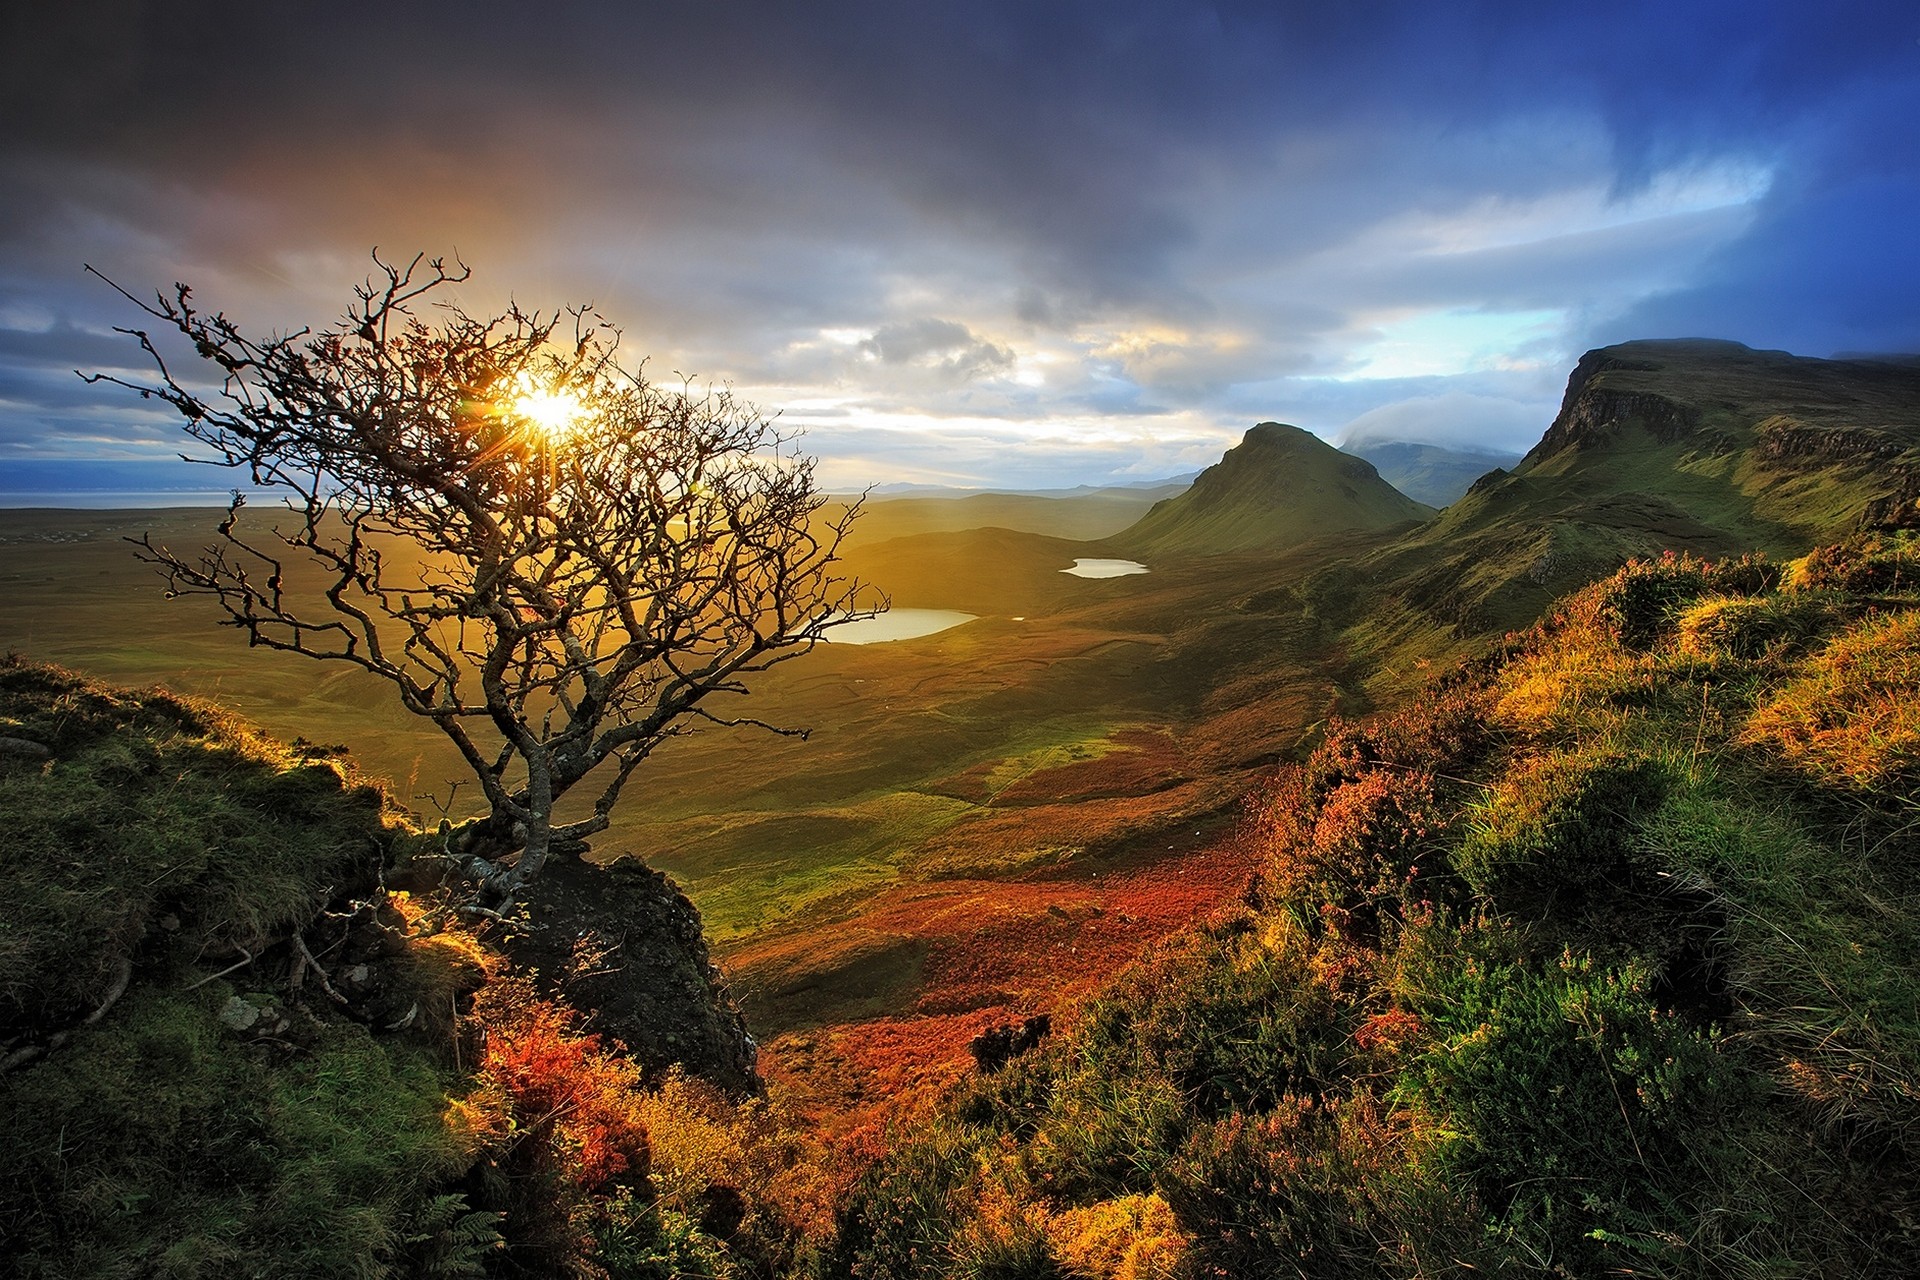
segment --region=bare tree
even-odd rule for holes
[[[238,487],[215,544],[188,558],[141,537],[141,555],[164,570],[171,594],[210,595],[252,644],[355,665],[392,683],[406,709],[438,726],[478,778],[489,812],[457,833],[482,899],[502,910],[553,854],[578,853],[602,829],[631,774],[663,741],[703,721],[802,732],[713,714],[710,697],[747,691],[741,678],[808,651],[829,627],[857,615],[859,582],[833,576],[838,549],[859,506],[834,511],[789,436],[725,390],[662,389],[617,361],[618,333],[588,309],[477,318],[437,301],[431,323],[417,312],[423,298],[469,278],[466,266],[417,257],[403,269],[374,254],[376,269],[336,328],[251,339],[222,314],[198,311],[187,285],[135,305],[192,344],[209,386],[178,378],[149,332],[129,328],[159,372],[154,385],[91,375],[170,403],[216,462],[286,499],[272,523],[244,514]],[[561,822],[555,806],[582,783],[592,808]]]

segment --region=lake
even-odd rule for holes
[[[1076,558],[1074,565],[1060,572],[1084,578],[1109,578],[1150,572],[1146,566],[1136,561],[1116,559]]]
[[[978,615],[952,610],[897,608],[875,617],[835,626],[825,634],[829,643],[866,644],[909,639],[937,633],[973,620]]]

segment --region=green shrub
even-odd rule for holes
[[[1876,531],[1856,534],[1835,544],[1816,549],[1798,563],[1795,584],[1807,588],[1874,594],[1920,589],[1920,542],[1911,531]]]
[[[1455,1137],[1439,1148],[1436,1167],[1479,1201],[1522,1251],[1557,1260],[1573,1274],[1600,1274],[1617,1261],[1613,1237],[1644,1242],[1688,1237],[1692,1212],[1686,1198],[1715,1158],[1717,1128],[1743,1095],[1735,1071],[1721,1059],[1716,1032],[1697,1030],[1654,1006],[1648,972],[1637,966],[1609,970],[1569,954],[1545,972],[1517,963],[1503,963],[1469,945],[1450,969],[1437,969],[1419,1013],[1440,1036],[1405,1072],[1403,1087]]]
[[[1771,590],[1781,580],[1780,568],[1754,556],[1715,563],[1669,552],[1657,561],[1633,560],[1609,578],[1584,592],[1597,620],[1610,627],[1620,644],[1631,651],[1644,652],[1673,635],[1680,611],[1709,594],[1752,595]]]
[[[1814,642],[1836,622],[1837,611],[1829,600],[1798,593],[1777,593],[1754,597],[1710,596],[1680,613],[1676,626],[1678,648],[1683,652],[1705,658],[1723,654],[1746,660],[1802,650]]]
[[[1359,1123],[1342,1109],[1297,1098],[1286,1098],[1269,1114],[1258,1117],[1236,1114],[1198,1129],[1155,1181],[1158,1189],[1172,1209],[1181,1228],[1193,1238],[1189,1253],[1202,1274],[1226,1276],[1376,1277],[1382,1273],[1370,1188],[1380,1168],[1394,1159],[1393,1145],[1370,1114]]]
[[[1093,1006],[1073,1046],[1086,1057],[1078,1075],[1113,1077],[1147,1067],[1163,1073],[1200,1117],[1214,1118],[1235,1110],[1264,1110],[1286,1095],[1317,1095],[1339,1074],[1348,1055],[1354,1010],[1321,972],[1316,972],[1313,942],[1302,930],[1267,937],[1236,930],[1198,933],[1130,971],[1108,996]]]
[[[1490,899],[1496,909],[1530,919],[1576,920],[1583,908],[1645,889],[1643,870],[1636,865],[1633,825],[1657,804],[1669,786],[1665,767],[1647,758],[1551,752],[1513,768],[1469,815],[1467,833],[1454,854],[1456,867],[1475,891]]]
[[[623,1189],[602,1204],[593,1226],[594,1260],[609,1280],[726,1280],[734,1274],[721,1244],[703,1234],[694,1218]]]
[[[859,1280],[909,1280],[946,1275],[950,1240],[966,1213],[960,1195],[976,1171],[977,1157],[964,1133],[937,1121],[921,1133],[899,1145],[860,1179],[837,1214],[834,1243],[823,1259],[824,1275]]]
[[[1098,1060],[1079,1057],[1072,1072],[1054,1094],[1051,1107],[1029,1150],[1032,1176],[1050,1194],[1074,1200],[1087,1200],[1143,1191],[1151,1186],[1154,1172],[1177,1146],[1191,1121],[1189,1101],[1166,1074],[1136,1060],[1122,1067],[1111,1056]]]

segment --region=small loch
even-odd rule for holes
[[[959,611],[915,608],[895,608],[874,617],[836,625],[826,632],[825,639],[831,643],[862,645],[916,638],[944,631],[975,619],[977,615]]]
[[[1060,572],[1084,578],[1109,578],[1148,573],[1148,567],[1133,560],[1089,558],[1076,558],[1074,565]]]

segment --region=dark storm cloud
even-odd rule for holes
[[[658,371],[726,378],[832,421],[849,413],[1162,419],[1171,439],[1229,438],[1254,417],[1322,415],[1324,432],[1404,398],[1511,418],[1550,409],[1567,362],[1586,341],[1671,330],[1819,350],[1913,345],[1915,148],[1920,22],[1909,4],[1481,4],[777,3],[296,5],[86,0],[8,7],[1,28],[0,376],[19,389],[0,436],[47,449],[80,419],[143,441],[149,423],[40,375],[42,358],[82,369],[109,358],[97,336],[127,312],[78,266],[90,260],[137,290],[183,278],[261,328],[330,319],[372,247],[460,252],[480,270],[463,302],[599,302]],[[1410,315],[1546,311],[1563,316],[1557,340],[1530,339],[1518,372],[1465,368],[1445,387],[1390,377],[1323,382],[1378,366]],[[1671,195],[1721,169],[1755,184],[1721,201]],[[1459,246],[1421,240],[1504,218],[1509,233]]]
[[[933,367],[943,379],[968,380],[1005,370],[1015,362],[1011,349],[978,339],[967,326],[956,322],[927,318],[882,326],[858,344],[859,350],[889,365],[914,364]]]
[[[1655,296],[1606,327],[1601,336],[1707,334],[1822,356],[1845,349],[1912,352],[1920,349],[1920,311],[1914,304],[1920,280],[1920,237],[1915,231],[1920,202],[1920,73],[1902,82],[1862,84],[1824,118],[1805,125],[1812,136],[1804,162],[1763,201],[1752,231],[1710,258],[1691,287]],[[1920,39],[1909,44],[1910,60],[1920,69]]]

